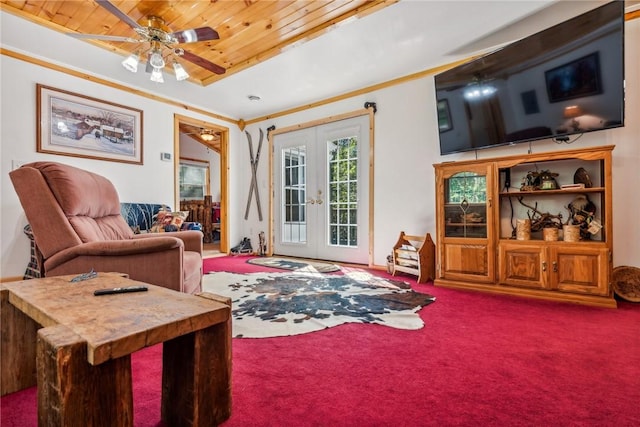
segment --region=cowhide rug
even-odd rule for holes
[[[324,273],[335,272],[340,270],[340,267],[335,264],[324,262],[320,262],[302,259],[274,257],[258,257],[256,258],[250,258],[247,263],[264,266],[268,267],[294,271],[303,269],[307,270],[311,268],[319,272]]]
[[[346,323],[373,323],[401,329],[420,329],[425,325],[417,313],[421,308],[435,301],[435,297],[413,291],[408,283],[380,278],[358,269],[341,275],[330,275],[313,272],[257,273],[244,274],[225,272],[216,272],[204,275],[202,290],[232,298],[233,337],[255,338],[296,335],[316,331]]]

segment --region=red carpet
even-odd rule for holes
[[[233,339],[233,416],[224,426],[387,426],[466,425],[485,426],[640,426],[640,305],[620,301],[618,310],[596,308],[452,290],[417,284],[410,276],[398,276],[414,284],[415,289],[437,296],[437,301],[421,311],[426,327],[418,331],[404,331],[376,325],[349,324],[318,332],[292,337],[260,339]],[[133,356],[135,413],[135,426],[160,426],[160,345],[137,353]],[[2,426],[36,426],[36,394],[33,388],[0,399]],[[266,270],[246,263],[246,257],[223,257],[204,260],[205,271],[223,270],[241,272]]]

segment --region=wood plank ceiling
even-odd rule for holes
[[[190,76],[191,81],[205,86],[259,63],[280,53],[290,45],[317,37],[346,19],[367,15],[395,3],[399,0],[338,0],[294,1],[270,0],[217,0],[207,1],[165,0],[142,1],[114,0],[110,3],[134,21],[146,27],[149,16],[157,16],[163,19],[170,32],[202,27],[212,27],[219,35],[219,39],[178,45],[191,53],[227,69],[224,74],[216,74],[182,58],[178,59]],[[52,1],[46,0],[0,0],[2,9],[36,23],[65,33],[92,34],[112,36],[138,37],[133,28],[93,0]],[[118,53],[125,57],[140,47],[140,43],[84,39],[88,42]],[[166,65],[165,72],[172,73],[171,63]]]

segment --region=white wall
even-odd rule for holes
[[[0,183],[1,194],[0,245],[1,264],[0,277],[14,277],[22,274],[29,258],[28,242],[22,231],[26,220],[8,177],[13,160],[23,161],[50,160],[68,163],[97,172],[113,180],[122,201],[168,202],[173,204],[174,178],[173,163],[160,161],[160,152],[173,152],[173,113],[186,114],[183,110],[131,94],[2,56],[1,81],[2,85]],[[429,232],[435,236],[435,202],[434,163],[474,158],[476,153],[457,154],[444,157],[439,156],[434,90],[432,78],[428,77],[250,126],[248,130],[257,144],[258,126],[264,130],[273,124],[280,128],[363,108],[365,101],[376,102],[378,110],[375,118],[374,225],[374,263],[382,266],[401,230],[414,234]],[[135,107],[144,110],[144,166],[36,153],[35,130],[35,83],[40,83]],[[627,79],[626,126],[618,129],[586,134],[572,145],[558,145],[550,141],[535,142],[531,146],[534,152],[539,152],[615,144],[613,170],[614,265],[640,265],[640,223],[637,218],[640,207],[640,198],[631,190],[640,177],[640,104],[640,18],[626,23],[626,75]],[[246,136],[237,127],[219,122],[230,129],[229,152],[229,242],[232,247],[244,236],[256,239],[259,231],[269,231],[268,216],[260,223],[254,204],[248,222],[243,219],[251,176]],[[258,179],[262,200],[266,200],[269,183],[269,163],[265,148],[259,164]],[[478,151],[478,158],[527,153],[528,144]],[[215,122],[216,120],[189,112],[195,118]],[[268,212],[267,204],[263,201],[263,212]]]
[[[1,197],[0,252],[1,256],[0,277],[10,277],[21,276],[29,260],[29,249],[28,240],[22,230],[27,222],[8,175],[14,162],[53,161],[70,164],[102,175],[113,181],[122,202],[166,203],[172,206],[178,205],[174,195],[174,163],[160,160],[160,152],[173,153],[174,141],[174,114],[188,115],[186,111],[169,105],[34,65],[6,56],[1,56],[1,81],[0,181]],[[143,165],[137,165],[40,153],[36,153],[36,87],[37,83],[136,108],[143,110]],[[230,129],[230,139],[238,139],[240,133],[238,127],[229,123],[188,111],[190,117],[211,122]],[[238,199],[235,183],[238,179],[230,178],[230,218],[240,217],[237,213]],[[229,146],[229,156],[232,163],[238,154],[233,143]],[[240,238],[234,234],[239,225],[230,224],[232,241]]]
[[[328,117],[363,108],[365,101],[376,102],[378,111],[375,116],[374,187],[374,264],[383,265],[401,230],[413,234],[431,233],[435,240],[435,175],[432,165],[436,163],[476,158],[476,152],[440,156],[437,129],[433,77],[427,77],[331,104],[258,123],[247,128],[253,135],[257,135],[259,126],[263,130],[272,125],[281,128]],[[626,24],[626,127],[585,134],[573,144],[557,144],[550,140],[538,141],[531,144],[532,151],[536,153],[605,145],[616,145],[613,155],[613,176],[614,266],[623,265],[640,266],[640,222],[637,218],[640,211],[640,197],[630,190],[640,177],[640,48],[640,18]],[[488,158],[528,153],[529,143],[477,151],[477,158]],[[265,225],[259,222],[254,211],[244,226],[244,235],[252,236],[260,230],[266,230]],[[258,171],[260,191],[265,191],[268,186],[268,162],[261,162]],[[249,169],[241,173],[244,190],[250,178]],[[243,164],[248,162],[247,150],[242,150]]]

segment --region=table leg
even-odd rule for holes
[[[9,301],[9,290],[2,288],[0,292],[0,319],[1,335],[0,356],[0,395],[4,395],[36,385],[36,339],[37,331],[40,326],[34,321],[15,307]]]
[[[129,355],[94,366],[87,362],[87,342],[65,326],[59,325],[38,330],[37,347],[38,397],[38,426],[133,426],[133,402],[131,376],[131,360]]]
[[[228,320],[199,331],[181,336],[164,343],[163,352],[162,420],[168,425],[183,425],[200,426],[219,425],[231,416],[231,319]]]

